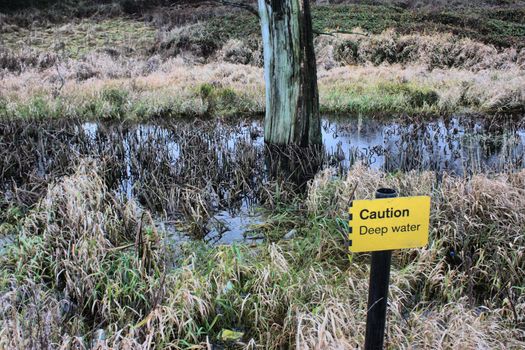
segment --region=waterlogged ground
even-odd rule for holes
[[[181,231],[214,244],[226,244],[238,241],[256,242],[260,237],[250,235],[251,228],[265,222],[256,209],[256,204],[269,203],[277,191],[282,191],[284,201],[295,190],[286,185],[288,177],[283,175],[280,188],[268,177],[268,166],[271,156],[264,142],[261,120],[245,120],[235,122],[215,121],[173,122],[134,124],[124,124],[93,122],[5,122],[1,127],[0,140],[2,152],[1,168],[3,197],[8,201],[15,199],[30,204],[36,200],[47,184],[70,171],[70,167],[83,158],[92,158],[104,164],[105,180],[110,188],[128,199],[135,199],[144,207],[155,213],[159,227],[170,234],[175,242],[186,239]],[[344,175],[352,164],[360,162],[370,167],[391,172],[418,170],[435,170],[439,177],[444,173],[466,176],[479,173],[516,171],[525,167],[525,119],[508,120],[455,116],[425,121],[417,120],[348,119],[324,118],[322,125],[324,148],[319,158],[321,168],[334,167],[334,175]]]
[[[431,170],[459,175],[468,175],[473,173],[510,171],[522,168],[525,164],[525,120],[510,120],[506,122],[493,124],[483,119],[474,119],[462,117],[454,117],[449,119],[438,119],[420,123],[360,118],[356,120],[348,121],[332,118],[324,118],[322,125],[323,144],[325,149],[325,167],[334,166],[344,172],[357,161],[361,162],[375,169],[383,169],[389,171]],[[250,146],[254,148],[264,147],[263,129],[261,121],[250,121],[237,124],[202,124],[201,129],[217,128],[214,133],[222,134],[225,138],[216,141],[229,152],[233,152],[239,147]],[[158,126],[147,124],[136,124],[132,128],[138,138],[145,141],[155,139],[162,143],[167,141],[167,150],[175,163],[180,157],[181,141],[176,133],[177,125],[167,126]],[[111,129],[100,130],[101,125],[97,123],[84,123],[80,126],[93,142],[98,138],[106,138]],[[125,184],[127,195],[131,195],[132,181]],[[129,141],[124,139],[125,148],[129,149]]]
[[[459,348],[522,349],[525,342],[524,248],[525,210],[524,131],[523,120],[457,117],[431,120],[323,120],[324,148],[302,150],[292,147],[282,154],[264,144],[259,120],[207,121],[130,124],[49,121],[0,123],[0,287],[0,348],[13,348],[79,348],[271,348],[358,348],[364,341],[369,269],[368,254],[348,254],[345,213],[352,198],[372,198],[379,185],[398,189],[405,196],[426,194],[432,197],[430,244],[427,248],[397,251],[394,255],[389,299],[388,342],[392,348],[453,349]],[[295,182],[301,173],[317,174],[306,189]]]
[[[525,349],[525,117],[510,119],[486,114],[525,112],[524,1],[510,1],[496,6],[493,1],[457,1],[444,7],[433,1],[417,1],[417,8],[366,4],[313,7],[313,26],[320,32],[356,32],[315,36],[321,111],[344,116],[323,120],[324,150],[291,148],[281,155],[265,145],[260,120],[239,118],[264,114],[264,93],[259,23],[253,15],[220,6],[182,6],[135,8],[136,1],[115,1],[109,4],[59,4],[48,9],[0,15],[0,71],[0,349],[142,349],[146,348],[207,349],[358,349],[364,342],[370,255],[347,253],[347,209],[350,200],[373,198],[378,186],[397,188],[402,196],[431,195],[430,244],[422,249],[399,250],[393,253],[386,342],[391,349]],[[460,115],[442,118],[378,119],[347,117],[351,115],[446,115],[465,112],[485,114],[477,119]],[[307,187],[296,184],[317,174]],[[95,118],[114,122],[83,122]]]

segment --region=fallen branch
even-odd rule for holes
[[[242,3],[236,1],[224,0],[209,0],[212,2],[227,6],[235,7],[243,9],[253,14],[259,18],[259,14],[257,10],[255,8],[248,4]]]
[[[317,35],[322,35],[333,36],[336,34],[344,34],[359,35],[368,37],[370,35],[367,33],[363,33],[347,31],[340,31],[322,32],[315,30],[313,30],[313,33]]]

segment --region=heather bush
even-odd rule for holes
[[[223,60],[226,62],[237,64],[247,64],[251,63],[254,58],[254,55],[252,51],[246,44],[239,40],[231,39],[223,46],[220,54]]]
[[[46,52],[40,52],[25,48],[15,51],[0,47],[0,69],[3,70],[21,72],[27,69],[34,68],[46,69],[52,67],[57,62],[58,58],[57,54]]]
[[[176,56],[184,52],[188,52],[198,57],[207,58],[213,54],[220,48],[221,44],[219,40],[215,37],[213,33],[208,32],[203,24],[199,23],[181,27],[177,27],[169,31],[163,32],[159,32],[155,49],[155,51],[160,52],[166,56]]]
[[[519,54],[514,48],[498,50],[493,46],[476,42],[470,39],[462,39],[451,34],[417,35],[402,35],[390,30],[378,35],[373,35],[368,37],[360,36],[354,36],[349,39],[343,36],[338,40],[333,41],[336,53],[335,58],[342,64],[371,63],[377,65],[385,63],[390,64],[398,63],[405,64],[423,63],[430,69],[441,68],[460,68],[476,70],[489,69],[506,69],[515,65],[522,66],[521,50]]]

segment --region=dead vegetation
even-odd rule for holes
[[[239,125],[204,122],[178,123],[159,125],[104,124],[72,122],[52,122],[47,128],[40,122],[25,124],[15,120],[1,125],[0,141],[1,149],[0,175],[2,179],[0,193],[14,207],[25,209],[33,207],[43,197],[48,186],[56,179],[71,173],[83,158],[99,159],[100,175],[109,189],[126,198],[136,198],[140,205],[163,218],[179,221],[182,228],[189,236],[203,238],[209,233],[212,218],[218,211],[227,211],[235,215],[243,208],[263,203],[270,207],[292,201],[296,191],[290,174],[274,172],[274,180],[270,180],[263,171],[266,155],[272,152],[262,144],[260,125],[248,121]],[[296,169],[308,165],[300,158],[304,151],[300,149],[293,149],[283,156],[283,161],[296,164]],[[318,152],[321,162],[325,157],[324,152]],[[315,153],[308,150],[308,157]]]
[[[17,310],[25,309],[16,317],[4,323],[2,327],[3,348],[50,348],[58,342],[82,344],[74,335],[86,332],[88,324],[121,328],[148,314],[159,296],[157,290],[160,276],[164,270],[159,249],[159,237],[148,214],[142,213],[132,201],[124,203],[108,192],[93,163],[88,161],[81,164],[74,176],[65,178],[55,186],[50,186],[48,192],[35,209],[24,221],[17,239],[20,244],[9,253],[16,263],[9,268],[8,283],[14,289],[2,295],[2,315],[17,314]],[[70,339],[62,337],[67,334],[73,335]]]
[[[246,120],[238,124],[225,121],[163,122],[159,124],[105,123],[85,123],[77,121],[34,121],[29,123],[17,120],[0,123],[0,175],[2,180],[0,190],[3,197],[20,208],[30,208],[41,199],[50,183],[56,179],[70,174],[81,158],[100,159],[101,173],[107,186],[127,198],[134,198],[145,208],[165,218],[182,218],[187,225],[184,229],[193,236],[203,237],[209,232],[209,220],[217,211],[228,211],[235,215],[241,208],[259,204],[273,209],[281,203],[290,203],[301,189],[295,187],[315,175],[319,168],[330,166],[337,169],[337,175],[344,174],[353,163],[357,162],[391,171],[434,170],[439,173],[448,172],[465,176],[488,172],[507,172],[523,168],[525,160],[523,146],[525,141],[519,138],[524,124],[512,119],[503,124],[500,117],[493,125],[482,119],[477,121],[464,118],[431,122],[415,126],[401,119],[391,123],[359,120],[360,126],[342,121],[324,121],[323,132],[327,140],[324,149],[308,148],[277,149],[263,144],[261,123],[256,120]],[[352,140],[338,135],[361,133],[370,137],[381,136],[385,142],[353,145]]]
[[[81,61],[64,62],[44,70],[32,69],[21,72],[6,72],[0,82],[0,117],[7,118],[31,119],[37,117],[63,117],[85,119],[124,119],[147,120],[155,117],[172,118],[177,117],[251,115],[264,113],[264,88],[261,68],[252,66],[227,63],[215,63],[199,65],[184,62],[184,58],[164,60],[160,57],[154,56],[147,60],[128,60],[121,58],[114,58],[106,54],[94,54]],[[431,71],[424,65],[405,65],[393,64],[376,66],[366,65],[336,67],[318,72],[321,110],[330,113],[372,114],[393,113],[415,114],[419,113],[436,114],[468,111],[486,113],[502,112],[513,113],[523,111],[524,101],[524,70],[515,65],[504,69],[482,69],[475,71],[456,68],[436,68]]]
[[[455,68],[477,71],[489,69],[499,69],[504,70],[514,68],[525,69],[525,49],[510,48],[499,50],[494,46],[474,41],[468,38],[462,38],[449,34],[441,34],[425,35],[419,34],[401,35],[392,30],[386,31],[379,35],[366,36],[364,32],[358,28],[354,30],[357,34],[341,34],[337,36],[328,37],[322,36],[317,39],[318,64],[326,68],[342,65],[375,64],[396,64],[409,65],[418,64],[425,65],[429,71],[438,68],[444,69]]]
[[[403,195],[430,193],[433,198],[431,243],[428,248],[396,253],[393,271],[387,341],[394,348],[415,347],[449,349],[461,346],[468,348],[518,349],[524,346],[523,316],[524,251],[524,172],[492,177],[481,175],[468,179],[447,176],[438,184],[433,173],[409,173],[392,176],[357,165],[343,178],[333,178],[329,170],[318,175],[308,188],[307,206],[287,206],[274,212],[261,230],[269,240],[253,249],[243,245],[210,248],[196,242],[183,245],[174,268],[166,270],[163,263],[166,242],[154,228],[148,214],[138,209],[134,203],[109,193],[95,163],[83,160],[73,175],[62,178],[49,188],[44,198],[24,219],[17,242],[2,258],[1,343],[4,348],[25,347],[77,349],[82,348],[209,347],[213,344],[243,348],[318,347],[335,349],[359,346],[363,341],[367,283],[367,258],[362,255],[347,256],[338,222],[357,183],[356,198],[370,198],[378,185],[396,186]],[[233,340],[222,338],[224,328],[238,330],[241,335]],[[279,240],[291,227],[299,231],[292,240]]]
[[[148,119],[154,117],[177,117],[251,115],[264,113],[262,65],[262,51],[256,18],[229,14],[227,7],[179,4],[169,8],[149,9],[140,15],[131,16],[101,11],[89,16],[79,15],[65,24],[60,18],[48,18],[45,10],[29,10],[1,15],[0,26],[2,45],[0,49],[0,118],[67,117],[87,119]],[[371,5],[318,6],[314,10],[317,31],[329,33],[316,38],[322,112],[360,114],[445,114],[461,112],[500,113],[515,113],[524,111],[524,49],[518,44],[503,46],[456,32],[453,26],[436,30],[418,30],[399,26],[412,18],[406,9],[420,6],[416,2],[393,8],[378,3]],[[520,20],[509,5],[491,9],[490,22],[499,41],[504,39],[508,29],[520,38]],[[475,27],[475,16],[486,13],[480,9],[472,17],[443,13],[444,22]],[[366,25],[372,17],[374,26],[363,29],[348,26],[354,23]],[[414,21],[434,20],[433,11]],[[353,34],[332,33],[340,25]],[[211,92],[203,98],[205,89]]]
[[[403,195],[432,194],[431,241],[429,247],[395,253],[389,307],[387,343],[390,348],[467,349],[520,349],[525,347],[525,202],[523,160],[517,135],[490,140],[474,135],[463,176],[451,176],[438,167],[440,159],[422,160],[423,146],[438,150],[421,117],[411,121],[421,126],[399,137],[407,152],[389,160],[388,149],[352,150],[348,164],[343,164],[339,146],[328,151],[291,149],[281,158],[261,143],[261,127],[249,121],[232,126],[223,122],[222,117],[264,113],[264,100],[260,44],[252,38],[220,37],[201,21],[228,14],[226,9],[190,11],[177,8],[147,12],[142,19],[159,30],[154,40],[151,32],[132,34],[145,26],[135,17],[113,22],[113,18],[140,11],[142,5],[135,2],[82,8],[66,17],[59,11],[32,10],[1,16],[0,79],[0,241],[13,240],[0,250],[0,348],[73,349],[213,348],[274,349],[290,348],[335,349],[357,348],[363,344],[369,257],[365,254],[348,255],[345,246],[347,204],[353,198],[371,198],[378,186],[393,186]],[[450,34],[417,35],[407,31],[380,30],[368,35],[336,34],[317,38],[321,104],[323,111],[360,114],[488,112],[511,113],[522,112],[525,104],[524,50],[513,46],[505,48]],[[218,210],[234,213],[258,204],[266,219],[250,229],[260,244],[209,245],[203,241]],[[158,219],[173,221],[178,231],[193,238],[188,242],[173,242],[155,226]],[[409,171],[389,173],[369,168],[375,157],[385,156],[385,168]],[[299,172],[315,175],[318,166],[326,168],[305,186],[297,186]],[[402,1],[407,8],[443,6],[442,2]],[[218,121],[173,122],[178,117],[220,117]],[[491,166],[478,162],[496,149],[502,150]],[[81,31],[93,23],[101,26],[84,36]],[[109,123],[83,123],[78,120],[108,119]],[[496,22],[513,12],[495,12]],[[128,119],[149,121],[139,126],[128,123]],[[470,26],[475,18],[467,17],[460,25]],[[56,25],[77,16],[67,27]],[[290,165],[287,172],[278,172],[284,162]],[[445,143],[455,143],[452,130]],[[491,128],[511,129],[497,122]],[[136,48],[133,40],[148,39]]]

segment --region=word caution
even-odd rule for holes
[[[369,200],[359,200],[353,201],[349,211],[351,220],[350,221],[349,247],[351,252],[362,252],[421,247],[428,243],[428,237],[430,210],[430,196],[418,196],[416,197],[404,197]]]

